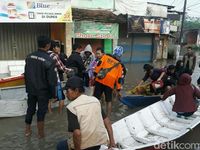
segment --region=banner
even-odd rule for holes
[[[118,32],[119,28],[118,24],[114,23],[102,23],[98,22],[84,21],[78,21],[80,22],[75,22],[74,27],[74,33],[73,37],[76,38],[80,38],[97,39],[118,39]]]
[[[176,20],[170,20],[170,31],[173,32],[177,32],[180,26],[181,26],[181,22]]]
[[[71,5],[70,0],[59,0],[55,1],[51,0],[0,0],[0,23],[15,23],[20,22],[18,23],[25,22],[72,22],[72,18]]]
[[[138,16],[128,16],[128,32],[131,33],[143,33],[144,31],[144,17]]]
[[[131,33],[153,33],[160,34],[160,31],[161,23],[159,19],[145,17],[139,16],[128,16],[128,32]]]
[[[166,20],[161,20],[161,24],[160,33],[163,34],[169,34],[170,32],[170,21]]]
[[[160,34],[160,20],[152,19],[144,19],[144,32],[147,33],[153,33]]]

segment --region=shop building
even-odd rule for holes
[[[25,0],[21,1],[15,0],[9,1],[5,0],[1,0],[0,5],[0,66],[0,72],[1,76],[14,75],[18,75],[24,72],[24,66],[25,62],[24,61],[27,55],[28,54],[36,50],[37,50],[37,37],[41,35],[47,35],[52,39],[56,39],[62,41],[67,46],[67,36],[64,36],[68,33],[67,27],[72,21],[71,5],[70,0],[61,0],[55,1],[51,0],[41,1],[27,1]]]

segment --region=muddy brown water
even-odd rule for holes
[[[54,109],[52,114],[47,114],[46,117],[45,128],[46,138],[39,140],[37,137],[36,118],[35,116],[32,125],[32,134],[31,138],[26,138],[24,135],[24,129],[25,125],[24,120],[24,116],[20,117],[10,118],[0,118],[0,150],[55,150],[57,142],[64,139],[68,138],[67,127],[67,115],[65,110],[62,114],[57,114],[57,109]],[[142,67],[145,64],[126,64],[127,69],[128,67],[128,72],[123,90],[129,89],[138,82],[140,81],[144,74]],[[114,122],[120,119],[141,109],[142,107],[131,109],[125,106],[118,101],[114,100],[113,108],[113,112],[111,117],[111,121]],[[186,143],[199,142],[200,144],[200,125],[186,135],[176,141],[182,144],[182,142]],[[163,66],[167,63],[162,61],[157,63],[156,62],[156,66]]]

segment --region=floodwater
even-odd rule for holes
[[[32,125],[32,135],[29,139],[24,136],[24,129],[25,125],[24,120],[24,116],[20,117],[10,118],[0,118],[0,150],[55,150],[57,142],[64,139],[68,138],[67,127],[67,116],[65,111],[61,114],[57,114],[57,109],[54,109],[52,114],[47,113],[46,117],[45,128],[46,137],[43,139],[38,139],[37,136],[36,118],[35,116]],[[143,77],[144,73],[142,68],[144,64],[126,64],[127,69],[128,67],[128,72],[125,83],[124,87],[124,91],[131,88],[134,85]],[[113,108],[113,112],[111,117],[111,121],[114,122],[142,108],[136,108],[132,109],[128,108],[115,99],[114,101]],[[199,126],[196,128],[186,136],[183,137],[176,142],[181,142],[190,143],[195,141],[200,143],[200,128]],[[157,62],[155,66],[163,66],[167,63],[162,61],[163,62]]]

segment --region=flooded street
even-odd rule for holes
[[[88,86],[94,83],[89,79],[97,76],[99,84],[94,92],[94,87],[85,87],[85,95],[94,95],[99,98],[102,108],[108,115],[114,129],[118,149],[129,149],[146,147],[142,150],[154,150],[150,146],[174,139],[179,144],[197,143],[199,147],[193,150],[200,150],[200,91],[200,83],[197,87],[197,80],[200,81],[200,10],[200,0],[0,0],[0,150],[55,150],[58,143],[70,138],[70,147],[74,147],[74,143],[71,146],[72,134],[68,132],[68,122],[70,131],[77,127],[77,118],[81,124],[82,138],[80,143],[79,132],[74,137],[78,144],[75,143],[75,147],[90,147],[104,140],[104,132],[99,120],[101,116],[94,112],[95,106],[86,107],[87,103],[93,103],[92,99],[75,102],[69,106],[70,112],[65,107],[71,102],[66,98],[64,102],[64,107],[62,112],[63,102],[58,101],[64,99],[62,88],[69,78],[75,75],[84,79],[83,86]],[[82,86],[80,79],[75,78],[65,86],[65,92],[71,100],[80,95],[82,87],[79,91],[75,88]],[[164,102],[160,101],[140,112],[140,110],[172,93],[177,93]],[[184,72],[191,74],[192,81],[187,77],[179,77]],[[179,88],[175,88],[163,95],[166,90],[177,83]],[[48,106],[53,108],[45,114],[48,99],[52,102]],[[120,64],[120,59],[124,64],[127,71],[125,80],[122,79],[125,71],[124,66]],[[111,135],[110,146],[114,145],[113,139]],[[94,126],[91,122],[95,122],[98,127]],[[75,112],[72,107],[78,107]],[[105,121],[106,128],[110,130],[108,126]],[[120,94],[118,88],[122,87]],[[26,90],[29,94],[29,101],[27,95]],[[181,60],[176,66],[177,60]],[[116,88],[112,92],[110,88]],[[183,119],[178,118],[186,115]],[[25,123],[25,112],[27,114]],[[69,113],[69,123],[67,117]],[[176,79],[180,78],[178,83]],[[162,148],[153,148],[161,150]],[[171,149],[180,149],[176,147]],[[194,96],[198,95],[199,99]]]
[[[46,117],[45,128],[46,137],[40,141],[37,137],[36,116],[34,118],[32,126],[32,135],[29,139],[24,136],[24,129],[25,125],[24,120],[24,116],[20,117],[10,118],[1,118],[0,121],[0,150],[55,150],[55,149],[57,142],[68,137],[67,128],[67,118],[66,111],[64,111],[60,116],[57,112],[57,109],[54,109],[52,114],[47,113]],[[134,85],[141,80],[144,74],[144,73],[142,68],[144,64],[125,64],[128,69],[128,73],[124,87],[124,91],[131,88]],[[115,100],[114,103],[113,109],[113,113],[111,118],[112,122],[116,121],[140,109],[142,108],[140,108],[130,109],[125,106],[119,102]],[[197,135],[200,135],[200,127],[199,126],[193,130],[189,135],[189,139],[188,137],[183,137],[179,142],[183,141],[184,142],[189,142],[193,141],[200,142],[200,138],[196,136]],[[165,61],[161,63],[156,63],[161,66],[165,65]],[[195,134],[195,137],[193,133],[196,133],[199,132],[199,134]]]

